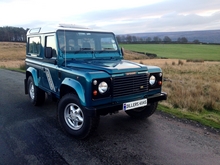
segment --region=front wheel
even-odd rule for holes
[[[128,114],[128,115],[134,118],[137,118],[141,119],[146,118],[150,116],[155,112],[157,108],[158,102],[154,102],[156,103],[152,103],[148,106],[138,108],[131,110],[124,111]]]
[[[27,84],[28,86],[28,91],[29,97],[30,99],[32,104],[36,106],[42,105],[44,103],[45,99],[45,92],[36,86],[35,85],[32,77],[30,76],[29,75]]]
[[[58,119],[62,129],[67,133],[78,139],[83,139],[90,135],[97,127],[99,122],[99,116],[97,117],[93,117],[85,115],[85,110],[83,106],[81,104],[78,98],[75,94],[68,94],[64,96],[63,96],[59,102],[58,107]]]

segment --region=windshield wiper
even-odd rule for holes
[[[87,51],[92,50],[93,52],[93,49],[91,48],[80,48],[80,49],[76,51],[71,51],[76,54],[80,52],[83,52],[85,49]]]
[[[109,52],[109,50],[114,51],[118,51],[113,48],[103,48],[103,50],[97,51],[96,52],[100,53],[105,52]]]
[[[103,50],[116,50],[113,48],[103,48]]]
[[[91,48],[80,48],[80,50],[94,50]]]

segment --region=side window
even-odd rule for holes
[[[55,57],[57,56],[56,51],[56,43],[55,36],[46,36],[45,40],[46,42],[45,43],[45,47],[51,47],[52,48],[52,52],[54,58]]]
[[[41,46],[41,42],[40,37],[31,37],[29,38],[28,39],[28,52],[27,53],[32,55],[33,56],[39,56],[40,54]]]

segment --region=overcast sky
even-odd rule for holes
[[[203,30],[209,30],[220,29],[220,0],[131,0],[133,1],[125,0],[113,0],[109,1],[101,0],[0,0],[0,26],[13,26],[26,28],[30,28],[44,26],[48,24],[52,25],[56,25],[60,23],[69,23],[88,26],[89,27],[112,31],[119,34],[146,32],[163,32],[180,31]]]

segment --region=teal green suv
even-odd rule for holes
[[[80,26],[64,24],[55,27],[39,28],[31,29],[27,32],[26,67],[26,76],[24,81],[25,89],[25,94],[28,94],[31,102],[36,106],[42,105],[45,100],[45,96],[49,96],[58,102],[57,112],[58,114],[58,120],[63,130],[74,137],[80,139],[84,139],[96,129],[99,123],[99,117],[102,115],[112,114],[122,110],[130,116],[134,118],[146,118],[152,115],[155,111],[159,101],[167,99],[167,94],[162,91],[162,71],[159,67],[153,66],[148,66],[128,61],[123,59],[123,49],[119,48],[115,35],[111,32],[103,31],[99,31]]]

